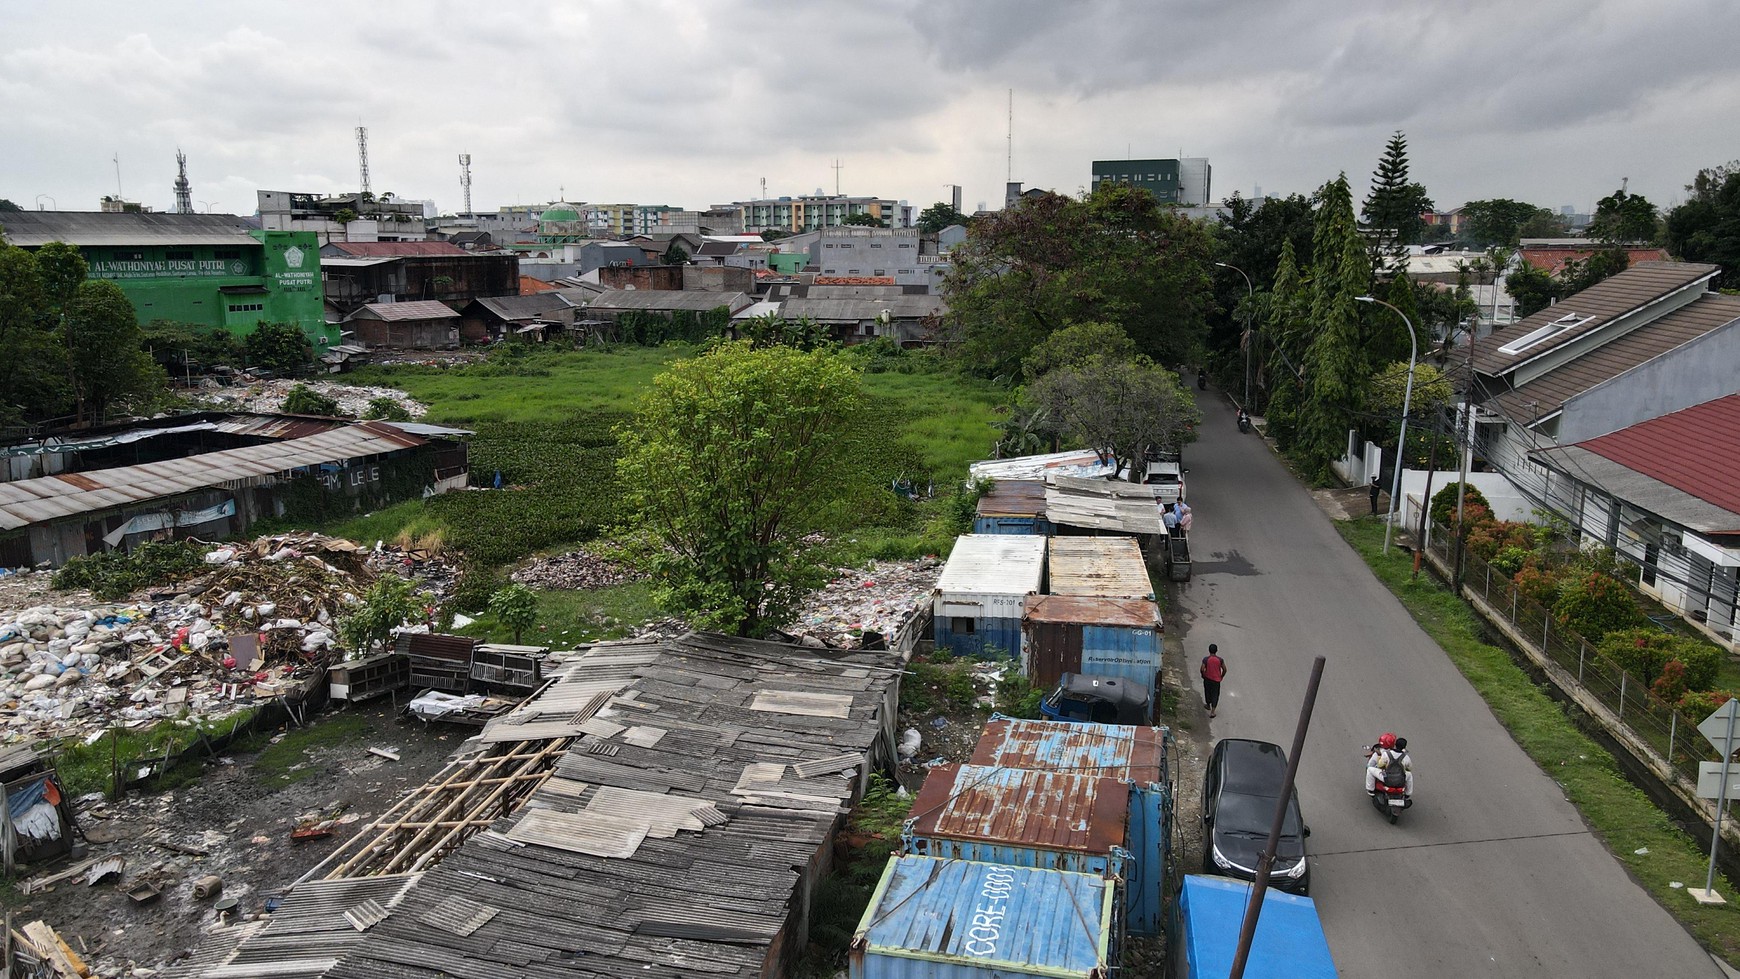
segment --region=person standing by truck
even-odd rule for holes
[[[1208,647],[1208,654],[1203,658],[1199,672],[1203,682],[1205,703],[1210,717],[1216,716],[1221,687],[1227,671],[1226,663],[1218,653],[1218,644],[1211,643]]]

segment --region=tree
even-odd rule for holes
[[[655,379],[631,421],[620,427],[618,471],[632,518],[663,545],[649,556],[662,604],[700,626],[753,637],[786,622],[804,595],[827,577],[814,552],[798,542],[844,494],[847,441],[840,437],[855,420],[864,402],[858,375],[844,360],[824,351],[803,352],[782,346],[756,348],[745,342],[726,342],[692,360],[676,363]]]
[[[1566,219],[1542,208],[1523,221],[1518,228],[1518,237],[1524,239],[1548,239],[1565,237],[1569,232]]]
[[[1492,246],[1516,247],[1520,242],[1520,230],[1525,223],[1542,215],[1551,216],[1551,212],[1532,204],[1506,199],[1492,199],[1467,202],[1462,209],[1464,220],[1462,235],[1471,245],[1481,248]]]
[[[1668,213],[1664,235],[1665,245],[1678,257],[1686,261],[1713,263],[1723,268],[1716,285],[1726,289],[1740,289],[1740,159],[1722,166],[1701,170],[1687,190],[1692,194],[1691,198]]]
[[[1304,358],[1305,389],[1296,448],[1308,467],[1319,471],[1344,452],[1348,431],[1355,427],[1356,414],[1363,409],[1371,368],[1367,353],[1369,336],[1362,322],[1358,297],[1370,293],[1371,273],[1363,241],[1356,228],[1347,178],[1344,173],[1321,191],[1314,238],[1314,263],[1311,278],[1310,322],[1316,331]]]
[[[245,363],[245,347],[232,333],[223,329],[210,330],[200,326],[158,318],[143,326],[141,344],[159,365],[180,373],[190,362],[203,367],[226,366],[239,367]]]
[[[807,316],[788,319],[776,313],[769,313],[749,319],[741,326],[742,337],[757,347],[781,345],[801,350],[813,350],[830,342],[830,334],[826,326]]]
[[[343,226],[347,225],[358,220],[359,216],[357,212],[353,209],[348,207],[343,207],[333,214],[333,220]]]
[[[966,240],[954,249],[947,284],[950,307],[944,323],[944,340],[965,366],[984,375],[1014,377],[1028,353],[1053,332],[1073,323],[1106,322],[1119,323],[1141,352],[1167,365],[1193,359],[1200,348],[1211,298],[1208,273],[1212,243],[1209,232],[1132,186],[1105,184],[1080,200],[1052,193],[1027,199],[1019,206],[974,220]]]
[[[950,226],[967,224],[969,217],[947,202],[937,202],[920,213],[917,223],[918,230],[926,234],[934,234]]]
[[[312,358],[312,346],[303,330],[297,324],[260,322],[244,341],[244,348],[249,367],[266,369],[281,375],[293,375],[305,370]]]
[[[771,242],[786,238],[791,237],[792,233],[784,230],[770,228],[762,231],[760,235],[764,242]]]
[[[298,384],[293,386],[285,397],[281,410],[287,414],[313,415],[332,417],[338,417],[342,414],[339,404],[335,399],[315,391],[304,384]]]
[[[37,249],[35,257],[42,278],[46,315],[57,318],[88,275],[88,264],[76,247],[62,242],[50,242]]]
[[[523,633],[535,624],[539,613],[537,598],[534,592],[522,584],[514,583],[495,592],[489,597],[488,606],[489,610],[501,624],[512,631],[514,644],[520,644]]]
[[[0,212],[12,212],[21,211],[22,208],[9,199],[0,198]]]
[[[1628,194],[1622,189],[1599,201],[1588,229],[1589,236],[1610,244],[1641,243],[1653,243],[1659,237],[1659,223],[1658,208],[1640,195]]]
[[[1433,203],[1421,184],[1410,182],[1406,136],[1398,130],[1390,139],[1372,177],[1372,183],[1362,209],[1362,218],[1369,227],[1391,231],[1391,254],[1405,255],[1405,246],[1418,243],[1422,239],[1425,226],[1423,214],[1433,209]]]
[[[1174,371],[1161,367],[1139,355],[1132,359],[1092,353],[1086,359],[1050,370],[1027,388],[1024,400],[1055,418],[1062,431],[1088,447],[1111,453],[1124,462],[1141,459],[1147,446],[1180,447],[1195,439],[1201,416],[1194,399],[1180,384]]]
[[[385,649],[392,640],[393,631],[423,611],[423,604],[415,594],[412,581],[388,573],[374,583],[351,610],[338,618],[338,636],[349,651],[348,659],[362,659],[378,646]]]
[[[673,241],[661,257],[662,262],[667,265],[685,265],[690,263],[690,254],[677,242]]]
[[[1074,366],[1084,363],[1097,354],[1116,360],[1126,360],[1137,356],[1135,344],[1121,327],[1110,323],[1079,323],[1065,327],[1041,342],[1023,362],[1023,374],[1030,380],[1038,378],[1056,368]]]
[[[887,227],[886,222],[867,211],[857,211],[848,215],[841,223],[847,226],[862,226],[880,228]]]
[[[105,279],[80,283],[66,306],[60,329],[78,420],[93,423],[104,421],[113,408],[134,406],[161,395],[167,387],[166,377],[139,345],[142,335],[132,304],[116,284]]]

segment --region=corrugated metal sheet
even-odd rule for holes
[[[1116,779],[1087,774],[977,766],[945,765],[930,770],[915,803],[909,831],[914,837],[1008,844],[1019,850],[1070,851],[1104,856],[1125,842],[1129,802],[1129,786]],[[1030,859],[1014,861],[1023,866],[1048,866]]]
[[[1055,594],[1034,597],[1027,604],[1026,621],[1033,622],[1117,626],[1163,629],[1161,613],[1157,604],[1148,600],[1075,596]]]
[[[9,243],[22,247],[35,247],[57,241],[83,247],[127,246],[131,245],[165,247],[208,245],[237,248],[261,248],[261,242],[249,233],[250,229],[236,214],[182,214],[166,212],[100,212],[19,210],[7,212],[3,237]]]
[[[367,304],[350,315],[347,320],[374,319],[391,322],[437,319],[458,319],[460,314],[444,303],[432,300]]]
[[[970,761],[973,765],[1033,769],[1065,770],[1103,775],[1142,785],[1166,783],[1165,729],[1161,728],[997,718],[987,723]]]
[[[1182,928],[1176,940],[1178,976],[1203,977],[1229,975],[1237,947],[1240,929],[1250,894],[1249,884],[1216,877],[1189,875],[1184,877],[1180,898]],[[1260,923],[1246,965],[1245,975],[1255,977],[1287,977],[1291,979],[1335,979],[1338,975],[1313,900],[1272,890],[1265,892]]]
[[[1156,495],[1157,485],[1127,483],[1121,480],[1083,478],[1049,473],[1046,477],[1047,487],[1046,513],[1049,520],[1056,525],[1133,534],[1161,534],[1165,532]]]
[[[1153,600],[1155,593],[1140,547],[1134,539],[1126,537],[1055,537],[1049,539],[1049,593],[1054,595]]]
[[[973,979],[1043,974],[1058,979],[1102,977],[1118,959],[1111,932],[1115,894],[1111,882],[1091,875],[912,856],[896,856],[891,859],[853,940],[850,962],[850,979]]]
[[[1039,591],[1043,579],[1046,548],[1045,539],[1000,535],[961,535],[957,540],[936,586],[936,594],[945,602],[957,596],[1022,596]],[[1005,612],[1020,607],[1017,601],[1001,609]],[[959,613],[945,613],[939,604],[937,615]]]
[[[978,499],[974,527],[975,534],[1046,534],[1049,523],[1044,519],[1045,497],[1044,483],[1036,480],[997,480],[992,489]]]
[[[297,439],[135,466],[121,467],[80,474],[49,476],[0,484],[0,530],[11,530],[64,517],[146,502],[295,468],[393,452],[426,444],[426,440],[383,424],[364,422]]]
[[[1019,662],[1022,656],[1023,636],[1018,608],[1014,615],[1007,617],[976,617],[959,612],[949,616],[933,615],[933,640],[938,648],[945,648],[956,655],[973,657],[994,655],[1003,658],[1012,658]]]
[[[586,302],[586,308],[592,313],[635,310],[650,311],[686,310],[696,312],[703,312],[722,306],[735,313],[753,304],[753,300],[743,293],[693,292],[658,290],[609,290]]]
[[[1110,475],[1115,465],[1092,450],[1071,450],[1071,451],[975,462],[968,467],[972,479],[1042,479],[1050,473],[1096,478]]]

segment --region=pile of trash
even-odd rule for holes
[[[807,597],[794,622],[781,630],[801,640],[808,637],[832,648],[859,648],[863,634],[874,631],[890,642],[913,610],[928,601],[945,564],[934,556],[908,561],[875,561],[863,569],[841,568],[827,586]]]
[[[204,555],[210,571],[167,592],[136,592],[128,601],[106,604],[43,604],[0,615],[0,742],[97,734],[113,725],[144,726],[164,717],[213,718],[266,698],[298,695],[320,682],[328,662],[338,652],[337,621],[380,574],[430,571],[450,582],[452,570],[437,557],[416,558],[396,548],[366,549],[350,541],[313,534],[263,536],[250,543],[218,545]]]
[[[360,417],[366,413],[370,402],[379,398],[388,398],[399,404],[414,418],[425,415],[428,408],[402,391],[393,388],[353,385],[326,381],[274,379],[256,382],[243,386],[221,386],[214,383],[201,391],[202,396],[225,407],[243,411],[272,413],[281,411],[286,397],[295,386],[303,384],[316,393],[332,398],[338,403],[340,411],[349,416]]]
[[[645,578],[644,574],[632,567],[592,553],[583,548],[560,555],[533,561],[513,571],[511,577],[513,581],[535,589],[554,590],[575,590],[601,588],[623,584]]]

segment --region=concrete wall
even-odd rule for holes
[[[1572,444],[1740,391],[1740,372],[1734,368],[1740,361],[1740,321],[1736,321],[1600,384],[1566,401],[1558,435],[1559,444]]]

